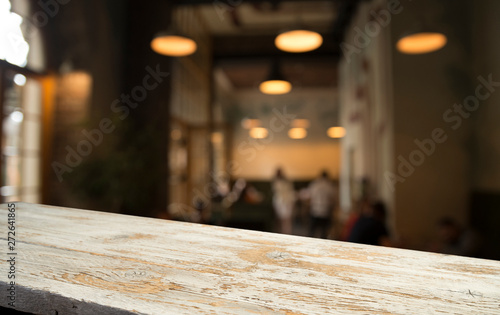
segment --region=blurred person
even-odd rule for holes
[[[331,225],[332,216],[337,200],[337,192],[333,182],[329,179],[327,171],[323,171],[319,178],[315,179],[309,186],[310,202],[310,223],[309,236],[313,238],[318,230],[320,233],[320,237],[326,239]]]
[[[212,198],[212,202],[210,210],[208,213],[208,219],[206,220],[209,224],[223,226],[227,216],[227,207],[225,207],[224,202],[225,199],[231,191],[228,176],[223,175],[215,179],[216,190]]]
[[[259,204],[263,201],[264,197],[262,193],[256,189],[254,185],[250,184],[247,184],[246,188],[244,189],[243,196],[245,202],[251,204]]]
[[[449,217],[443,217],[438,221],[437,226],[438,240],[433,245],[431,249],[433,251],[446,254],[475,257],[481,257],[481,240],[477,233],[470,229],[461,228],[459,224],[453,219]]]
[[[181,203],[171,203],[167,209],[168,217],[173,220],[176,220],[188,222],[193,222],[200,223],[201,219],[199,210],[189,205]]]
[[[291,234],[292,232],[292,221],[293,211],[296,200],[296,195],[291,182],[287,179],[285,177],[282,170],[278,169],[272,183],[273,197],[273,203],[274,209],[279,221],[280,225],[280,233]]]
[[[348,241],[358,243],[370,245],[374,245],[391,246],[388,230],[385,224],[386,216],[386,210],[385,205],[381,202],[376,202],[369,207],[362,210],[364,210],[360,217],[354,225],[348,238]]]
[[[215,197],[222,199],[226,197],[230,192],[231,191],[230,184],[230,180],[229,176],[225,175],[222,175],[215,179],[214,181],[216,185],[216,195]]]
[[[348,241],[350,235],[353,227],[360,218],[362,214],[370,215],[371,207],[370,201],[366,196],[356,203],[356,206],[350,211],[348,216],[343,225],[342,230],[340,234],[340,240],[344,241]]]

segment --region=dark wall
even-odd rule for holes
[[[50,186],[46,203],[55,205],[86,208],[130,214],[152,216],[158,211],[166,209],[168,170],[167,163],[170,79],[170,58],[155,54],[150,48],[149,43],[155,33],[168,27],[171,5],[169,1],[72,1],[61,7],[43,30],[45,34],[49,71],[55,72],[57,77],[63,76],[65,71],[82,71],[90,74],[92,81],[91,93],[86,109],[86,118],[74,123],[69,123],[58,101],[65,90],[56,91],[55,111],[58,118],[54,123],[65,128],[55,128],[53,148],[53,160],[63,162],[68,152],[62,149],[68,145],[76,149],[79,142],[86,139],[80,131],[98,129],[103,119],[112,121],[113,131],[103,135],[103,140],[70,172],[65,173],[61,182],[53,171],[50,183],[43,183]],[[77,138],[70,138],[67,134],[78,134]]]
[[[499,226],[500,218],[500,193],[494,192],[479,192],[477,191],[472,193],[471,200],[471,225],[475,231],[479,232],[483,243],[484,244],[483,253],[484,258],[500,260],[500,230]]]
[[[171,4],[167,1],[157,1],[153,3],[149,1],[131,1],[128,10],[128,30],[123,52],[125,62],[123,79],[125,90],[133,92],[136,87],[143,85],[143,79],[153,71],[158,78],[149,81],[158,86],[147,93],[147,98],[131,111],[126,123],[126,129],[117,149],[128,152],[128,160],[126,181],[128,187],[126,192],[130,198],[124,205],[123,209],[124,213],[140,214],[143,209],[148,209],[149,215],[167,208],[167,193],[168,167],[167,159],[169,135],[168,130],[169,126],[170,70],[170,58],[157,54],[150,49],[150,41],[157,32],[169,28]]]

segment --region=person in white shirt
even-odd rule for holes
[[[293,185],[289,180],[285,178],[281,169],[278,169],[275,177],[272,184],[273,194],[273,204],[275,211],[280,223],[280,232],[287,234],[292,234],[292,220],[293,210],[295,205],[296,199],[296,194],[294,190]]]
[[[309,237],[314,237],[319,229],[321,238],[327,238],[331,223],[332,214],[337,201],[337,190],[333,183],[329,178],[327,172],[323,171],[320,177],[313,181],[309,186],[310,202],[310,216],[311,222],[309,232]]]

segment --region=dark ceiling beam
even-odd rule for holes
[[[331,42],[332,34],[322,34],[324,38],[324,44],[319,48],[310,52],[298,54],[285,52],[278,49],[274,44],[275,35],[266,35],[226,36],[217,36],[213,38],[214,56],[215,61],[230,59],[234,60],[241,59],[255,59],[284,58],[288,59],[337,58],[339,55],[339,47],[336,42]]]
[[[283,54],[276,54],[278,55],[270,54],[260,53],[258,54],[245,55],[237,56],[215,57],[214,60],[214,65],[217,66],[225,64],[235,63],[239,63],[246,62],[244,63],[260,62],[264,61],[268,62],[274,60],[278,60],[282,62],[307,62],[311,61],[318,62],[325,62],[338,61],[340,55],[336,54],[304,53],[299,55]]]
[[[323,34],[324,42],[322,46],[316,50],[311,52],[298,54],[289,53],[281,51],[274,46],[274,39],[275,35],[243,36],[218,36],[214,37],[214,59],[216,62],[229,59],[233,60],[283,58],[319,58],[328,57],[337,60],[341,57],[340,45],[344,38],[345,34],[360,3],[367,0],[329,0],[338,4],[338,16],[333,25],[330,33]],[[213,5],[219,2],[229,5],[236,6],[242,3],[272,3],[301,1],[305,0],[178,0],[173,4],[178,6],[187,5],[193,5],[208,4]]]
[[[338,16],[333,26],[333,40],[337,43],[338,47],[344,39],[344,37],[354,15],[360,3],[367,0],[342,0],[339,7]]]
[[[33,71],[26,67],[20,67],[16,65],[10,63],[4,60],[0,60],[0,68],[7,69],[7,70],[22,74],[26,76],[41,77],[39,76],[47,75],[46,71],[41,72],[37,72]]]

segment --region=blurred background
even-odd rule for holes
[[[309,235],[310,183],[326,170],[336,189],[328,238],[341,240],[352,218],[363,214],[363,205],[381,201],[386,207],[385,224],[393,246],[413,249],[441,251],[447,245],[456,247],[473,237],[482,250],[464,254],[500,260],[500,123],[500,19],[500,2],[492,0],[473,1],[419,0],[332,0],[328,1],[254,0],[119,1],[107,0],[0,0],[0,92],[2,140],[1,147],[1,202],[21,201],[277,232],[281,231],[275,212],[273,182],[278,167],[292,184],[295,195],[292,216],[292,234]],[[277,91],[271,85],[262,85],[267,79],[278,84]],[[284,35],[303,35],[288,42]]]

